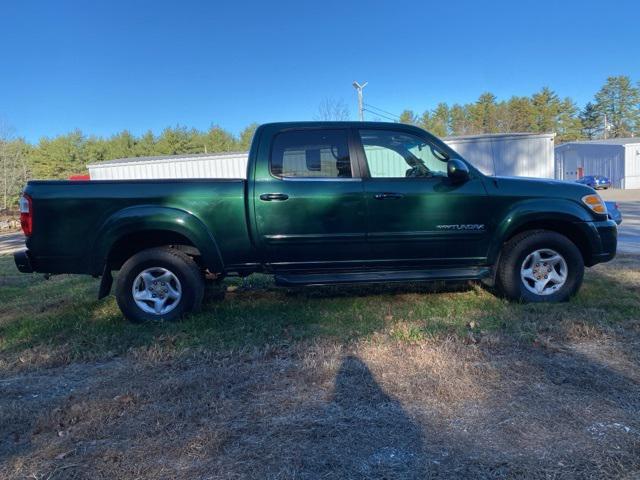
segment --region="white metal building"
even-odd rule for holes
[[[488,134],[468,136],[450,137],[443,139],[447,144],[482,172],[488,175],[554,178],[554,142],[555,134],[551,133],[536,134],[524,133],[507,133],[503,134]]]
[[[609,177],[612,183],[612,187],[626,189],[640,188],[640,138],[619,138],[615,139],[569,142],[555,147],[556,173],[556,179],[574,180],[587,175],[603,175]]]
[[[245,178],[248,156],[248,152],[230,152],[232,153],[179,155],[171,156],[139,157],[125,158],[87,165],[91,180],[113,180],[163,178]]]
[[[489,175],[520,176],[554,178],[553,134],[509,133],[511,134],[491,134],[445,138],[445,142],[484,173]],[[237,152],[235,153],[208,154],[126,158],[88,165],[91,180],[161,178],[245,178],[248,152]]]

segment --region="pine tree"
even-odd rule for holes
[[[582,124],[580,119],[578,116],[578,106],[568,97],[559,102],[558,114],[554,130],[557,134],[556,138],[556,142],[563,142],[575,140],[582,138]]]
[[[439,103],[434,111],[432,112],[431,117],[430,125],[431,125],[430,131],[435,135],[440,137],[444,137],[449,134],[450,112],[448,105],[445,103]]]
[[[109,157],[109,141],[103,139],[95,136],[91,136],[85,140],[82,146],[82,156],[87,164],[96,163],[118,157]]]
[[[30,168],[34,177],[38,179],[49,178],[66,178],[70,175],[86,171],[85,166],[87,162],[83,155],[83,149],[85,141],[85,137],[80,130],[76,130],[68,134],[59,136],[52,139],[46,138],[42,138],[36,147],[29,156]]]
[[[401,123],[415,125],[417,125],[418,121],[416,116],[412,110],[405,110],[400,114],[399,121]]]
[[[417,125],[421,128],[426,129],[424,130],[430,131],[431,127],[431,121],[430,112],[427,110],[425,110],[417,122]]]
[[[152,131],[149,130],[141,137],[137,141],[135,147],[135,156],[153,156],[159,154],[156,145],[156,139]]]
[[[469,107],[465,105],[454,104],[450,110],[450,134],[457,136],[472,134],[472,129],[470,120]]]
[[[111,137],[107,144],[107,151],[106,158],[110,159],[127,158],[135,156],[135,152],[136,140],[132,134],[129,131],[125,130]]]
[[[603,118],[596,107],[592,102],[588,102],[580,113],[579,116],[582,126],[582,134],[588,139],[595,139],[597,135],[601,132],[603,125]]]
[[[532,132],[535,121],[535,111],[531,99],[528,97],[522,97],[512,96],[505,104],[503,128],[501,130],[505,132]]]
[[[472,127],[474,131],[473,133],[494,133],[498,132],[498,124],[496,98],[491,92],[484,92],[478,99],[469,109],[471,116]]]
[[[242,151],[248,151],[250,147],[255,131],[259,125],[256,123],[252,123],[243,130],[240,135],[238,142],[238,149]]]
[[[204,151],[204,146],[197,141],[196,137],[198,132],[194,129],[189,130],[185,127],[179,125],[174,128],[168,127],[164,129],[160,136],[156,145],[156,150],[159,155],[174,155],[181,154],[200,153]]]
[[[532,96],[532,103],[534,111],[534,118],[533,131],[539,133],[544,133],[555,132],[557,125],[557,120],[560,113],[560,100],[556,93],[547,87],[543,87],[540,92],[536,93]]]
[[[633,86],[628,76],[608,77],[605,84],[595,96],[596,104],[596,109],[602,116],[606,115],[607,123],[612,127],[606,134],[612,137],[625,137],[632,136],[640,130],[640,89]]]
[[[206,136],[206,142],[208,153],[219,152],[228,152],[237,149],[235,140],[231,134],[218,126],[214,125],[210,129]]]

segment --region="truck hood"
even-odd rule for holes
[[[495,176],[490,178],[495,182],[498,192],[514,194],[527,197],[562,198],[580,201],[586,195],[596,193],[593,189],[588,186],[568,181],[537,178],[519,177],[509,177]]]

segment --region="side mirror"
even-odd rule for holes
[[[449,179],[456,183],[463,183],[469,179],[469,170],[466,164],[462,160],[454,158],[455,159],[450,159],[447,163],[447,172]]]

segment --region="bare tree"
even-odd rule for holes
[[[14,137],[13,129],[5,124],[0,124],[0,173],[2,185],[2,210],[6,210],[14,206],[21,189],[28,178],[28,170],[25,152],[25,145],[23,141]]]
[[[317,120],[330,121],[343,121],[351,119],[349,109],[342,99],[338,100],[326,97],[320,102],[317,114],[314,118]]]

